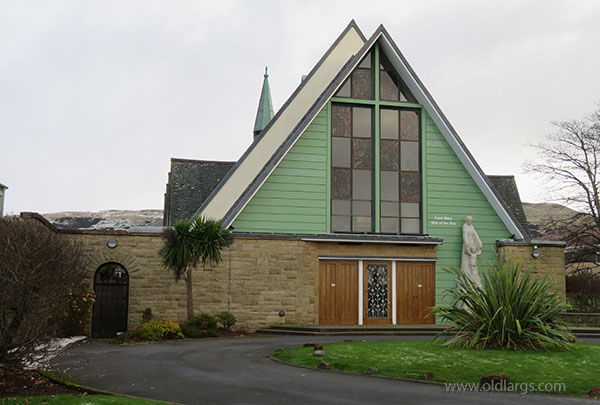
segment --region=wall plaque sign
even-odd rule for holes
[[[431,221],[431,225],[453,226],[456,226],[457,224],[455,221],[453,217],[445,216],[434,216],[434,220]]]

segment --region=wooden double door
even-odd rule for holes
[[[420,324],[435,323],[435,317],[428,316],[428,308],[435,305],[435,267],[433,262],[371,261],[342,261],[324,260],[320,262],[319,297],[319,324]],[[363,268],[360,275],[359,268]]]

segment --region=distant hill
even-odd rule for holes
[[[43,214],[43,216],[56,226],[65,229],[104,229],[127,230],[133,227],[146,226],[162,226],[163,210],[153,209],[145,210],[105,210],[97,212],[76,211],[51,213]],[[528,221],[542,234],[554,231],[553,224],[561,220],[565,220],[574,216],[578,212],[560,204],[548,203],[528,203],[524,202],[523,207]]]
[[[133,227],[150,226],[162,226],[163,220],[163,210],[151,209],[145,210],[104,210],[97,212],[75,211],[51,213],[43,214],[44,217],[58,228],[69,229],[128,230]]]
[[[555,230],[555,224],[558,222],[563,222],[575,216],[578,212],[560,204],[550,203],[525,203],[524,201],[523,206],[528,222],[533,225],[542,233],[544,233]]]

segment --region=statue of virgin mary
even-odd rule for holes
[[[477,284],[481,286],[481,279],[478,272],[477,256],[481,255],[481,250],[483,246],[481,241],[472,223],[472,217],[468,215],[462,228],[463,243],[462,252],[462,258],[461,267]]]

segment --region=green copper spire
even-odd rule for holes
[[[265,71],[263,84],[257,113],[254,128],[254,136],[258,135],[267,125],[273,117],[274,113],[272,103],[270,88],[268,78],[267,67],[265,67]]]

